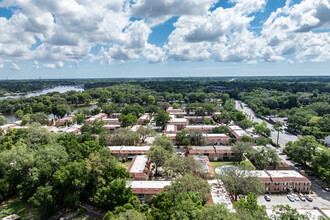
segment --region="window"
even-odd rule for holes
[[[279,191],[279,187],[275,187],[275,191]]]
[[[284,182],[283,184],[284,186],[288,185],[288,182]]]
[[[275,185],[280,185],[280,183],[279,182],[275,182]]]
[[[306,187],[304,187],[304,191],[308,191],[308,188]]]
[[[295,190],[300,191],[300,188],[298,187],[295,188],[297,189]]]
[[[307,182],[305,182],[304,185],[307,186],[310,184]]]
[[[266,187],[266,191],[269,191],[269,187]]]
[[[283,191],[287,191],[287,188],[285,187],[283,187]]]
[[[296,182],[296,184],[294,185],[299,186],[300,184],[300,182]]]
[[[269,186],[270,184],[270,182],[266,182],[265,185]]]

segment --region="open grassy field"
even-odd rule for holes
[[[216,167],[223,165],[231,165],[238,166],[239,164],[238,162],[230,161],[222,162],[223,161],[219,162],[210,162],[213,169],[214,171]],[[245,166],[243,165],[250,167],[251,169],[255,169],[254,165],[249,161],[243,161],[240,164],[241,166]]]
[[[0,207],[0,211],[3,212],[7,212],[13,214],[15,214],[21,216],[22,219],[40,219],[40,213],[37,212],[39,211],[29,205],[27,202],[22,201],[18,198],[13,198],[11,199],[10,199],[1,203]],[[8,215],[4,215],[0,214],[0,219],[7,216]]]

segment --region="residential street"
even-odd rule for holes
[[[248,119],[254,122],[261,123],[263,120],[255,116],[254,112],[248,107],[245,103],[241,102],[243,106],[243,110],[241,107],[239,103],[239,101],[235,101],[235,108],[238,110],[242,111],[247,115]],[[283,131],[279,136],[279,143],[281,147],[285,147],[285,144],[289,141],[295,141],[299,138],[296,135],[288,133],[289,132]],[[275,131],[271,131],[271,138],[276,144],[277,140],[277,133],[279,133]],[[273,130],[273,125],[267,122],[267,127]]]

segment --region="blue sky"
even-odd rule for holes
[[[330,75],[330,2],[326,0],[218,0],[136,0],[132,1],[122,0],[101,0],[89,1],[67,0],[46,1],[40,0],[30,1],[0,0],[0,79],[70,78],[165,77],[206,76],[238,76],[315,75]]]

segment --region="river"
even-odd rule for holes
[[[85,89],[80,86],[58,86],[53,88],[47,89],[45,89],[41,91],[29,93],[25,95],[10,96],[0,97],[0,101],[1,100],[9,98],[15,98],[28,97],[32,97],[41,95],[45,95],[45,94],[53,92],[57,92],[62,93],[70,91],[75,91],[79,92],[84,91],[84,90]]]
[[[49,89],[47,89],[37,92],[30,93],[25,95],[16,96],[12,96],[0,97],[0,101],[1,100],[9,98],[31,97],[42,95],[44,95],[48,93],[57,92],[62,93],[70,91],[75,91],[80,92],[85,90],[81,87],[75,86],[59,86]],[[79,109],[84,108],[91,110],[95,109],[98,106],[96,105],[91,105],[89,106],[76,108],[73,112],[74,113],[78,111]],[[10,122],[16,121],[14,114],[3,114],[8,120]],[[51,114],[48,117],[53,120],[54,116],[55,115]]]

